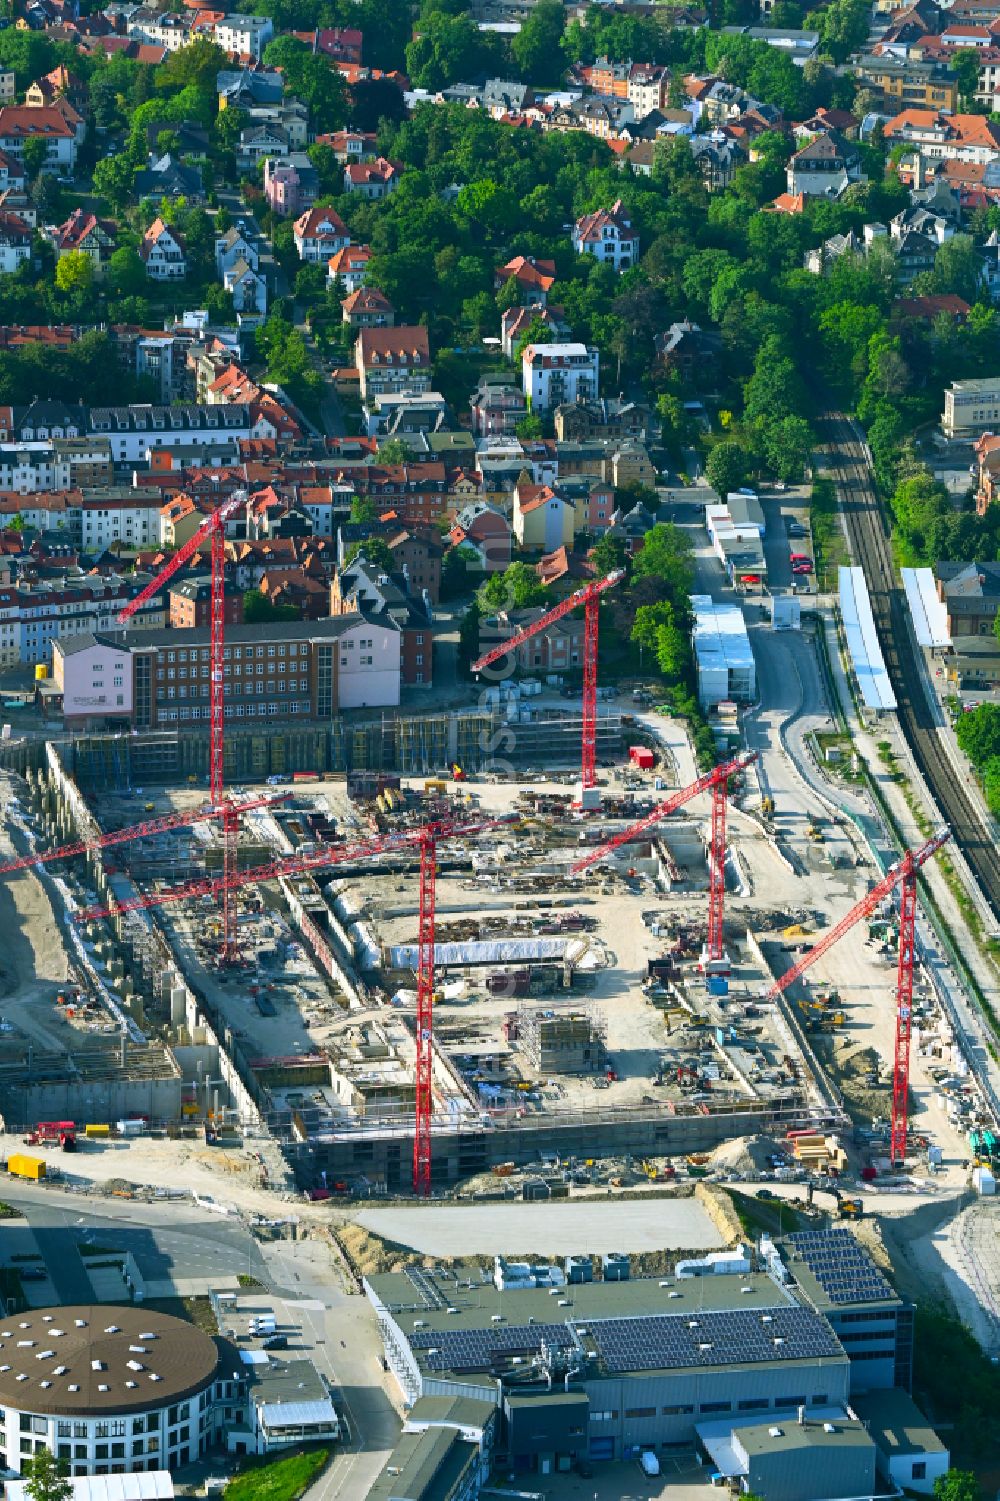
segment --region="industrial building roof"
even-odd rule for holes
[[[313,1363],[306,1358],[281,1363],[271,1360],[265,1368],[253,1372],[251,1394],[256,1405],[272,1407],[281,1404],[311,1404],[329,1401],[329,1393]]]
[[[945,603],[938,597],[932,568],[902,568],[902,578],[918,644],[923,647],[944,647],[950,645],[951,638],[948,626],[948,611]]]
[[[789,1269],[809,1302],[823,1313],[858,1306],[897,1307],[902,1302],[867,1252],[851,1231],[841,1226],[825,1231],[807,1231],[789,1235],[780,1243]]]
[[[746,1474],[748,1459],[765,1454],[801,1450],[820,1463],[829,1451],[871,1447],[871,1443],[861,1424],[850,1419],[841,1407],[822,1407],[807,1410],[805,1424],[798,1424],[798,1410],[777,1411],[762,1423],[759,1417],[728,1417],[697,1424],[696,1433],[718,1470],[725,1476],[732,1477]]]
[[[899,1388],[870,1391],[851,1398],[852,1407],[866,1426],[878,1449],[889,1459],[904,1456],[947,1452],[946,1448],[908,1393]]]
[[[452,1426],[471,1429],[484,1427],[496,1413],[495,1404],[474,1398],[450,1395],[446,1396],[420,1396],[407,1413],[406,1421],[410,1424],[448,1424]]]
[[[462,1439],[455,1428],[431,1428],[419,1433],[402,1433],[383,1471],[367,1494],[369,1501],[442,1501],[458,1492],[458,1482],[469,1467],[477,1462],[477,1446]]]
[[[229,1379],[239,1379],[240,1363],[234,1349],[182,1320],[139,1307],[82,1305],[33,1310],[0,1320],[0,1405],[25,1412],[89,1415],[155,1408],[197,1392],[207,1385],[223,1361]]]
[[[717,602],[707,595],[691,595],[691,603],[695,619],[693,634],[695,649],[701,666],[711,666],[715,662],[721,668],[745,668],[753,665],[753,656],[742,610],[738,605]]]
[[[880,711],[895,710],[896,700],[890,683],[876,629],[866,582],[862,568],[841,566],[839,570],[839,602],[849,653],[865,707]]]
[[[524,1361],[539,1351],[543,1342],[554,1348],[581,1350],[592,1360],[595,1375],[658,1370],[712,1370],[723,1366],[846,1360],[843,1349],[827,1322],[764,1274],[729,1275],[599,1282],[499,1292],[472,1267],[448,1274],[422,1272],[415,1283],[404,1273],[369,1277],[370,1294],[389,1310],[424,1370],[431,1372],[495,1373],[509,1363]]]

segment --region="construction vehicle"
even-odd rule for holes
[[[761,804],[761,810],[763,817],[768,819],[774,816],[775,806],[774,798],[770,796],[763,796]]]
[[[807,837],[814,842],[821,842],[825,839],[821,828],[811,820],[807,827]]]
[[[467,779],[463,768],[457,763],[452,764],[452,779],[456,782],[463,782]]]
[[[72,1152],[76,1150],[76,1124],[71,1121],[40,1121],[34,1130],[24,1139],[24,1145],[57,1144],[63,1151]]]
[[[861,1220],[864,1216],[863,1201],[859,1198],[841,1198],[838,1205],[838,1217],[845,1219]]]

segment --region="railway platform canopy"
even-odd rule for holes
[[[901,572],[908,605],[913,622],[917,644],[924,648],[941,649],[949,647],[952,643],[947,621],[947,609],[943,601],[938,598],[932,568],[903,568]]]
[[[853,671],[864,706],[876,712],[895,711],[896,701],[886,668],[875,625],[868,589],[862,568],[841,566],[839,570],[839,605]]]

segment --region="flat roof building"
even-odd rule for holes
[[[755,664],[742,610],[738,605],[717,602],[707,595],[693,595],[691,601],[694,617],[692,638],[698,681],[699,701],[706,708],[725,701],[752,702],[756,695]]]
[[[906,1391],[890,1389],[867,1393],[852,1400],[852,1406],[865,1426],[875,1446],[879,1471],[890,1484],[902,1489],[926,1494],[933,1493],[935,1479],[947,1472],[950,1464],[950,1453]]]

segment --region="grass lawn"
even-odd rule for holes
[[[258,1463],[250,1462],[246,1468],[229,1482],[223,1494],[225,1501],[293,1501],[303,1493],[324,1467],[330,1457],[330,1450],[323,1446],[294,1453],[275,1459]]]
[[[850,559],[838,512],[836,487],[831,479],[821,478],[814,483],[810,506],[810,515],[817,586],[827,590],[836,587],[838,566],[850,564]]]

